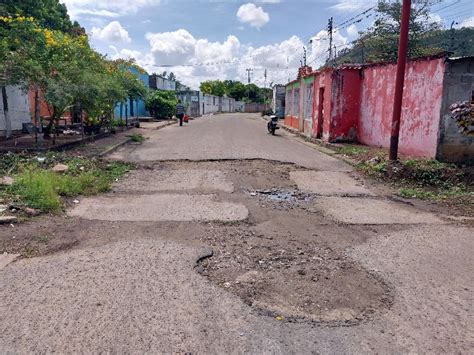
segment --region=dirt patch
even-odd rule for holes
[[[81,229],[80,223],[78,226],[78,222],[61,216],[44,215],[29,220],[23,223],[17,224],[13,227],[9,226],[4,226],[0,228],[0,253],[15,253],[19,254],[23,257],[34,257],[48,254],[68,249],[79,244],[80,240],[76,232]]]
[[[279,316],[291,321],[309,321],[325,323],[333,325],[354,325],[390,307],[393,298],[389,286],[348,258],[340,247],[337,235],[344,231],[333,226],[318,227],[319,233],[332,235],[333,243],[321,239],[316,232],[304,237],[288,234],[290,231],[272,231],[260,232],[267,226],[256,226],[246,230],[238,227],[217,228],[201,240],[213,246],[214,256],[204,260],[196,269],[221,287],[237,295],[261,313],[275,317]]]

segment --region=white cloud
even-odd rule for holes
[[[183,29],[180,29],[174,32],[152,33],[147,33],[145,38],[149,41],[151,48],[151,53],[154,59],[154,62],[160,64],[184,64],[194,56],[195,51],[196,39],[187,31]]]
[[[445,22],[443,21],[442,17],[438,14],[434,13],[430,13],[428,16],[428,20],[431,22],[437,23],[441,25]]]
[[[311,43],[310,54],[308,60],[314,68],[318,68],[320,66],[325,62],[328,57],[328,50],[329,42],[328,35],[327,31],[322,30],[311,39]],[[336,51],[339,51],[345,48],[348,48],[348,38],[341,35],[340,31],[333,32],[333,50],[336,46]]]
[[[472,16],[470,17],[465,19],[460,23],[459,27],[474,27],[474,16]]]
[[[132,50],[124,48],[119,51],[115,46],[111,45],[108,47],[113,50],[114,54],[112,54],[111,58],[115,60],[116,59],[134,59],[138,62],[142,62],[142,54],[140,51]]]
[[[240,42],[238,38],[232,35],[227,38],[227,39],[224,43],[216,42],[210,42],[206,39],[200,39],[196,42],[195,49],[195,57],[198,62],[205,62],[210,60],[217,61],[227,61],[238,56],[240,47]]]
[[[94,27],[91,32],[93,39],[97,39],[102,41],[116,43],[130,43],[131,40],[127,31],[122,26],[119,21],[113,21],[108,24],[104,28]]]
[[[377,1],[375,0],[358,1],[354,0],[337,0],[336,4],[330,6],[330,10],[331,9],[341,12],[352,12],[356,11],[365,10],[374,5],[376,5]]]
[[[304,43],[298,36],[293,36],[279,43],[257,47],[242,45],[236,36],[231,35],[223,42],[211,42],[207,39],[197,39],[185,29],[181,29],[174,32],[154,33],[148,33],[146,37],[150,45],[150,52],[146,54],[135,51],[124,49],[119,51],[115,48],[113,57],[133,57],[150,72],[173,71],[183,83],[193,88],[198,88],[200,83],[205,80],[226,79],[239,80],[243,82],[247,82],[246,68],[253,68],[252,82],[263,87],[265,70],[267,70],[267,79],[266,84],[275,83],[285,83],[290,79],[296,78],[297,72],[303,57],[303,49]],[[327,35],[326,31],[322,31],[313,38],[312,46],[308,48],[307,61],[315,69],[325,62],[327,55]],[[336,32],[333,39],[338,50],[342,49],[348,42],[347,38]]]
[[[248,3],[243,5],[239,8],[237,13],[237,17],[241,22],[246,23],[253,27],[260,28],[269,22],[270,18],[269,14],[264,11],[262,7],[259,7],[252,3]]]
[[[353,24],[348,27],[347,27],[346,31],[349,37],[353,38],[357,37],[358,33],[358,29],[356,25],[354,24]]]
[[[76,19],[84,15],[88,15],[104,17],[117,17],[136,12],[144,7],[156,5],[160,4],[160,0],[82,0],[62,0],[61,2],[67,6],[68,12],[72,18]]]

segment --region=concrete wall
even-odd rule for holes
[[[362,73],[360,69],[354,68],[343,68],[335,70],[331,73],[331,79],[332,83],[331,92],[332,97],[331,102],[331,115],[329,127],[329,135],[328,139],[330,142],[353,141],[356,139],[357,128],[360,117],[361,87],[361,83]]]
[[[268,109],[269,106],[264,104],[254,103],[246,103],[245,106],[245,112],[248,113],[260,113],[267,109]]]
[[[359,69],[351,68],[344,68],[336,70],[327,70],[310,74],[287,86],[286,107],[285,124],[300,131],[309,137],[318,137],[330,142],[343,141],[352,141],[356,138],[357,124],[359,117],[359,111],[361,84],[361,74]]]
[[[474,138],[465,135],[459,132],[459,129],[456,123],[451,117],[449,106],[454,103],[460,101],[470,101],[474,100],[474,62],[473,58],[462,58],[454,60],[447,60],[444,76],[444,88],[442,98],[439,146],[438,145],[437,159],[450,162],[474,162]]]
[[[219,97],[212,95],[203,94],[204,111],[203,115],[204,114],[216,113],[219,112],[220,106],[219,101]]]
[[[311,73],[286,85],[286,98],[285,125],[312,137],[321,138],[326,142],[349,141],[357,141],[367,145],[388,148],[390,141],[396,72],[396,64],[379,64],[366,66],[348,66]],[[447,59],[443,57],[425,57],[407,62],[399,141],[399,151],[410,156],[433,158],[454,162],[474,162],[474,138],[461,134],[449,110],[449,106],[458,101],[474,100],[474,57]],[[312,94],[309,87],[311,75],[314,79]],[[308,121],[312,104],[312,121]],[[313,95],[312,103],[309,96]]]
[[[286,87],[286,96],[285,119],[284,124],[289,127],[299,129],[299,117],[300,105],[301,105],[299,100],[300,96],[300,88],[301,84],[299,79],[289,83]]]
[[[312,118],[314,109],[313,104],[314,76],[310,76],[301,80],[300,91],[299,120],[298,124],[299,130],[308,136],[311,136],[312,128]]]
[[[234,108],[235,99],[227,97],[220,97],[220,112],[235,112],[235,106]]]
[[[271,108],[277,117],[282,118],[285,116],[285,99],[286,99],[285,95],[286,93],[285,86],[281,85],[275,85],[273,88],[272,103]]]
[[[140,99],[136,100],[132,100],[128,99],[126,103],[117,103],[114,110],[114,114],[116,119],[125,119],[126,116],[131,117],[146,117],[150,116],[149,112],[146,109],[144,100]],[[136,68],[131,67],[128,70],[141,80],[146,88],[149,88],[149,76],[147,72],[143,73],[139,72]]]
[[[409,155],[432,158],[436,157],[440,120],[440,114],[443,91],[443,83],[445,63],[445,58],[435,58],[411,61],[407,63],[400,132],[399,151]],[[389,147],[396,71],[396,64],[372,66],[364,69],[363,76],[360,112],[360,118],[357,133],[359,142],[372,146]]]
[[[235,112],[244,112],[245,110],[245,102],[241,101],[235,101],[234,106]]]
[[[176,82],[162,77],[158,75],[154,74],[149,76],[149,87],[155,89],[171,91],[175,91],[176,89]]]
[[[22,92],[18,87],[9,86],[6,87],[8,108],[9,108],[9,116],[11,121],[12,131],[21,131],[23,123],[31,123],[31,117],[29,103],[29,99],[28,95]],[[3,135],[5,134],[5,118],[3,108],[3,102],[2,95],[0,95],[0,134]]]

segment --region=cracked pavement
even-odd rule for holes
[[[51,216],[19,225],[14,233],[34,234],[46,230],[56,238],[50,243],[68,239],[70,245],[55,253],[14,261],[0,271],[0,352],[86,352],[295,353],[469,353],[474,347],[472,312],[473,229],[467,226],[379,194],[376,186],[354,172],[351,166],[308,146],[285,131],[274,137],[267,134],[265,124],[257,115],[228,114],[200,118],[183,127],[170,126],[158,131],[149,130],[144,145],[124,145],[108,157],[137,163],[138,168],[115,185],[114,191],[100,196],[85,198],[65,216]],[[202,263],[202,274],[193,269],[203,247],[211,248],[216,254]],[[1,228],[0,238],[8,238],[12,231]],[[290,197],[284,200],[276,198],[271,189]]]

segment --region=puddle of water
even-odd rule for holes
[[[251,196],[258,196],[265,197],[272,201],[277,202],[295,203],[302,202],[308,202],[312,200],[314,196],[311,194],[306,193],[302,193],[296,190],[286,190],[272,189],[270,190],[258,190],[252,193],[251,192]]]

